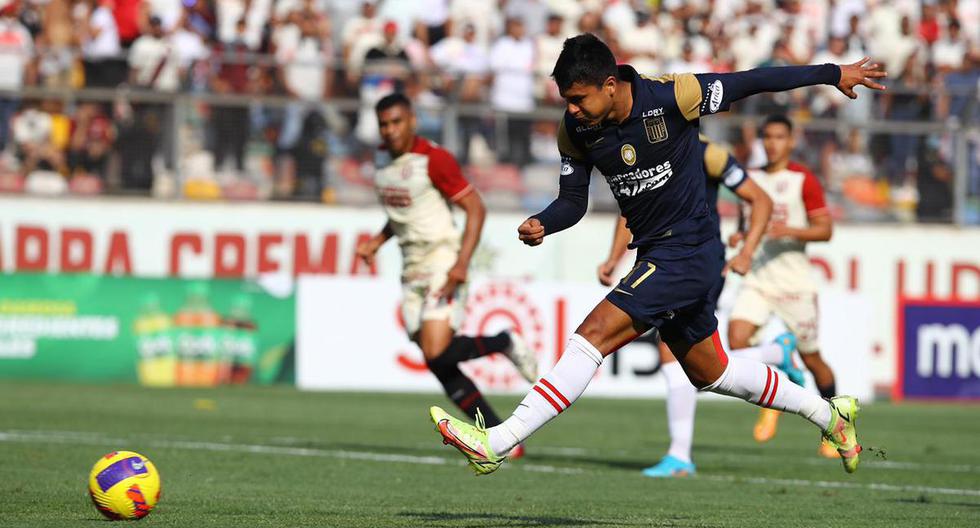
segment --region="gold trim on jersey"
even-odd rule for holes
[[[653,78],[642,76],[640,77],[658,82],[665,83],[674,82],[674,93],[677,104],[683,116],[689,121],[700,117],[700,108],[703,98],[701,87],[699,82],[694,74],[688,73],[681,74],[668,74]]]
[[[729,154],[725,148],[715,143],[708,141],[702,136],[704,142],[707,143],[704,154],[704,164],[708,177],[716,179],[722,178],[724,170],[728,160]]]
[[[577,161],[583,161],[587,160],[584,154],[572,141],[566,129],[565,118],[563,117],[560,122],[557,137],[557,143],[560,154],[571,158]]]

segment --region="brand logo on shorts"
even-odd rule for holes
[[[623,162],[632,167],[637,161],[637,156],[635,148],[630,144],[624,144],[621,149],[621,155]]]
[[[563,157],[560,173],[563,176],[571,175],[575,171],[568,159],[564,158]]]

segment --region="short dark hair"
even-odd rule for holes
[[[378,101],[375,106],[375,111],[377,115],[395,106],[404,106],[406,109],[411,110],[412,106],[411,102],[407,96],[399,91],[385,96]]]
[[[562,50],[551,75],[554,79],[560,91],[564,91],[576,83],[595,86],[601,86],[609,76],[616,77],[618,73],[616,60],[612,52],[607,45],[594,35],[590,33],[585,33],[565,40]]]
[[[760,130],[764,130],[768,126],[772,124],[781,124],[787,127],[790,132],[794,131],[793,130],[794,126],[790,118],[783,114],[772,114],[767,117],[763,123]]]

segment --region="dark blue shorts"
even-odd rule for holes
[[[658,328],[661,336],[668,343],[680,341],[692,345],[712,335],[717,329],[715,310],[724,282],[721,274],[724,264],[724,246],[717,238],[693,247],[684,245],[655,247],[638,252],[636,265],[605,298],[624,311],[635,321]]]

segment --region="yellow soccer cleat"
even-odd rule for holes
[[[438,406],[432,406],[430,410],[430,416],[435,425],[437,431],[443,436],[443,443],[454,447],[466,457],[477,476],[489,474],[496,470],[507,457],[495,455],[491,448],[482,415],[477,410],[477,423],[472,425],[454,418]]]
[[[857,399],[849,396],[838,396],[829,400],[831,408],[831,421],[828,429],[823,432],[824,438],[835,447],[841,458],[845,471],[851,474],[857,470],[859,463],[859,457],[862,447],[858,442],[856,435],[856,421],[859,410]]]
[[[766,408],[761,409],[753,431],[753,436],[756,441],[762,443],[770,441],[776,434],[779,417],[782,412]]]

